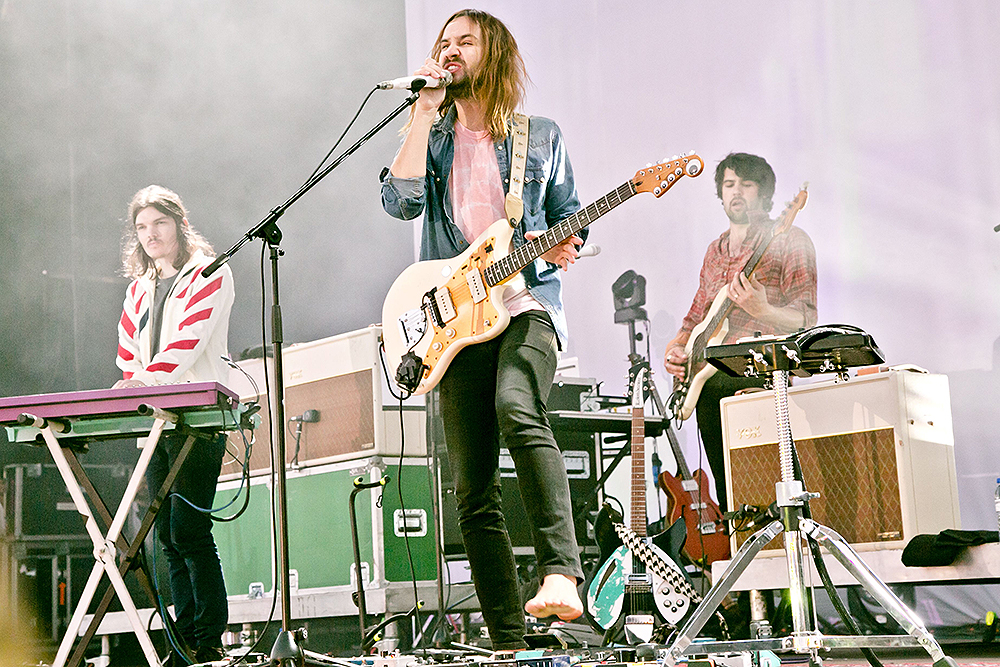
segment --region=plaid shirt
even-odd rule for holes
[[[808,235],[798,227],[792,226],[788,231],[775,237],[759,262],[754,273],[755,277],[765,286],[768,302],[775,307],[795,307],[803,312],[805,329],[817,323],[817,277],[814,245]],[[730,256],[729,249],[730,230],[726,231],[709,246],[704,259],[700,277],[700,285],[675,341],[685,344],[693,328],[703,320],[717,295],[742,269],[755,250],[769,222],[751,223],[738,255]],[[791,333],[777,330],[773,326],[754,318],[738,307],[734,307],[729,317],[729,331],[723,343],[730,343],[740,338],[760,332],[765,335]]]

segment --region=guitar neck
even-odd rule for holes
[[[518,273],[526,266],[558,244],[580,231],[636,194],[633,183],[628,181],[595,202],[564,219],[534,239],[527,242],[497,261],[485,271],[487,284],[491,287],[502,283]]]
[[[682,480],[690,480],[692,476],[690,469],[687,464],[685,458],[681,449],[675,433],[668,423],[665,430],[672,452],[678,468],[678,473]]]
[[[646,537],[646,488],[644,447],[645,431],[644,408],[633,406],[632,411],[631,442],[631,516],[630,521],[632,530],[638,537]]]

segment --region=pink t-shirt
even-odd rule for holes
[[[505,198],[492,138],[488,130],[471,131],[456,120],[454,157],[450,181],[450,191],[455,221],[470,244],[493,223],[506,217],[504,205]],[[528,310],[544,310],[525,288],[506,296],[504,304],[512,317]]]

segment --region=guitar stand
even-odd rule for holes
[[[699,642],[696,647],[697,654],[768,650],[785,650],[809,654],[811,664],[818,664],[819,649],[851,648],[922,647],[934,660],[934,667],[955,666],[956,662],[945,654],[939,644],[918,618],[863,561],[842,536],[833,530],[804,517],[803,502],[818,495],[806,492],[802,482],[794,479],[792,444],[787,402],[788,368],[800,368],[797,350],[781,345],[782,354],[774,353],[771,358],[776,410],[781,468],[781,481],[776,484],[776,497],[781,517],[755,533],[742,545],[721,578],[717,581],[666,651],[666,663],[673,666],[682,659],[696,637],[753,558],[773,539],[784,532],[784,548],[788,570],[793,632],[787,637],[719,642]],[[825,547],[855,579],[906,631],[908,635],[827,636],[810,628],[807,606],[808,588],[803,577],[803,535]],[[750,352],[757,366],[765,359],[762,354]]]

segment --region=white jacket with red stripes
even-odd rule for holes
[[[127,288],[122,315],[118,327],[119,340],[117,365],[123,372],[124,379],[136,379],[148,385],[182,382],[213,381],[228,384],[229,367],[222,357],[228,354],[228,334],[229,318],[235,295],[233,277],[228,265],[224,265],[208,278],[203,278],[200,271],[213,261],[198,250],[178,273],[164,305],[158,355],[150,357],[150,311],[155,283],[153,271],[135,280]]]

